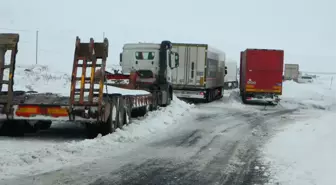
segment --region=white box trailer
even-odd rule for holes
[[[299,64],[285,64],[284,77],[285,80],[293,80],[297,81],[299,76]]]
[[[179,66],[176,70],[172,72],[172,84],[174,91],[175,95],[180,98],[195,99],[202,99],[207,101],[211,101],[222,97],[223,91],[224,81],[224,77],[226,73],[225,66],[225,53],[216,49],[210,47],[206,44],[198,44],[176,43],[172,43],[173,47],[173,50],[179,53]]]
[[[224,88],[226,89],[230,89],[237,88],[238,86],[238,73],[237,62],[231,61],[230,62],[226,62],[227,72],[224,79]]]

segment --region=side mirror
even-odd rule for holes
[[[122,53],[120,53],[119,58],[121,64],[122,61]]]
[[[175,57],[175,68],[179,67],[179,54],[178,53],[174,53]]]
[[[227,67],[225,65],[225,75],[227,75]]]

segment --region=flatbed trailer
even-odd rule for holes
[[[79,37],[76,38],[71,84],[70,96],[62,96],[57,94],[19,91],[13,91],[15,63],[19,36],[18,34],[0,34],[0,49],[4,48],[2,51],[12,50],[11,61],[9,65],[5,66],[10,69],[9,78],[7,81],[1,80],[1,85],[8,84],[8,91],[0,91],[0,134],[15,136],[21,136],[30,129],[36,131],[40,128],[50,128],[51,122],[55,120],[85,123],[87,129],[89,138],[94,138],[100,133],[104,135],[114,132],[116,128],[121,128],[125,125],[130,124],[132,116],[141,116],[145,115],[147,111],[156,109],[155,98],[151,93],[135,95],[125,95],[118,93],[109,91],[109,87],[115,85],[111,84],[106,84],[105,71],[106,62],[108,55],[108,39],[104,38],[104,42],[98,43],[91,38],[89,43],[81,43]],[[4,68],[2,68],[2,76],[4,73]],[[90,72],[89,76],[86,72]],[[80,76],[77,75],[80,71]]]

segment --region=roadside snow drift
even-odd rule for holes
[[[336,113],[329,112],[325,113],[320,112],[320,114],[316,114],[316,118],[298,122],[289,126],[282,132],[281,132],[268,143],[264,149],[265,163],[270,167],[271,179],[270,184],[299,185],[336,185],[336,180],[335,176],[336,172],[336,125],[335,123]]]
[[[1,148],[0,153],[0,179],[11,178],[23,175],[32,175],[54,170],[71,165],[76,165],[91,161],[98,158],[109,157],[123,153],[136,148],[141,142],[145,142],[147,139],[151,139],[159,137],[161,132],[164,132],[170,125],[184,121],[183,119],[193,105],[185,103],[174,97],[171,106],[166,107],[154,112],[150,112],[144,117],[132,120],[132,124],[126,126],[122,129],[117,129],[116,133],[90,140],[86,140],[65,142],[58,142],[51,140],[20,138],[16,138],[0,137],[0,144]],[[62,72],[56,72],[51,70],[45,66],[33,65],[35,66],[17,66],[15,74],[15,90],[32,90],[40,92],[50,92],[57,93],[68,96],[70,92],[70,76]],[[125,90],[112,87],[109,92],[128,94],[136,93],[140,95],[142,91]],[[149,93],[144,90],[143,93]]]
[[[90,140],[77,141],[61,143],[34,142],[27,141],[25,138],[4,140],[1,137],[0,144],[2,148],[0,151],[0,178],[4,179],[24,175],[32,175],[54,170],[68,166],[81,164],[95,159],[117,155],[131,150],[137,147],[140,143],[149,139],[151,140],[160,136],[160,133],[164,132],[171,124],[182,123],[189,110],[194,106],[181,101],[175,97],[170,106],[157,111],[151,112],[143,118],[133,120],[133,123],[121,129],[117,129],[116,133]],[[29,145],[29,147],[23,147],[20,145]]]
[[[300,84],[293,81],[285,81],[283,84],[283,93],[281,97],[281,105],[287,106],[287,107],[291,106],[309,109],[313,108],[318,109],[330,109],[336,105],[336,78],[331,76],[323,76],[318,78],[312,83],[304,84]],[[332,83],[332,78],[334,78],[334,83]]]
[[[336,99],[336,85],[331,83],[332,76],[326,76],[316,79],[313,83],[307,84],[299,84],[290,81],[284,83],[283,102],[280,103],[285,106],[297,106],[299,111],[300,117],[296,117],[292,124],[288,125],[284,125],[279,122],[279,126],[282,130],[277,133],[263,148],[263,156],[265,165],[269,167],[270,176],[270,180],[269,184],[300,185],[335,185],[336,164],[335,160],[336,152],[336,115],[335,111]]]

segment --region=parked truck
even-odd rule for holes
[[[224,89],[231,89],[238,88],[238,72],[237,63],[235,62],[226,62],[227,72],[224,79]]]
[[[269,103],[275,104],[280,101],[279,95],[283,94],[282,93],[282,79],[284,59],[284,50],[260,49],[247,49],[241,52],[240,63],[240,94],[243,102],[246,103],[250,101],[259,100],[265,101]]]
[[[225,68],[225,53],[219,50],[212,48],[207,44],[176,43],[172,43],[174,49],[179,55],[179,62],[180,64],[178,68],[172,72],[172,84],[174,91],[175,95],[179,98],[193,100],[198,100],[205,101],[209,102],[222,97],[223,93],[224,77],[227,72]]]
[[[10,64],[4,66],[9,68],[9,81],[2,80],[0,84],[8,84],[8,91],[1,91],[0,96],[0,103],[1,107],[0,118],[0,133],[4,135],[20,136],[27,132],[27,126],[31,130],[38,130],[43,127],[45,129],[49,127],[52,121],[58,120],[72,122],[79,122],[85,125],[87,129],[89,138],[93,138],[99,134],[105,135],[114,132],[116,128],[121,128],[125,125],[130,124],[133,116],[143,116],[147,111],[154,110],[159,106],[164,106],[169,105],[171,98],[172,91],[168,75],[173,69],[177,67],[179,58],[177,53],[172,52],[172,44],[168,41],[164,41],[160,44],[147,44],[143,45],[137,44],[126,44],[122,54],[124,65],[123,70],[130,73],[118,74],[104,72],[108,55],[108,49],[109,43],[106,37],[103,42],[95,42],[91,37],[90,42],[82,43],[78,36],[76,39],[70,94],[69,96],[61,96],[57,94],[19,91],[13,91],[13,79],[15,67],[15,59],[17,51],[18,35],[10,36],[0,34],[0,43],[13,50]],[[123,91],[117,91],[115,87],[124,88]],[[128,89],[128,93],[122,93]]]
[[[299,64],[285,64],[284,76],[284,80],[291,80],[298,81],[299,73]]]

